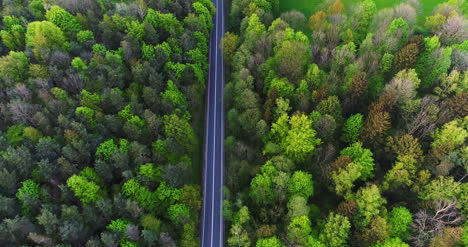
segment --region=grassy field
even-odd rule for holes
[[[315,12],[320,5],[325,1],[323,0],[280,0],[280,8],[282,12],[293,10],[297,10],[302,12],[308,17]],[[422,16],[427,16],[431,14],[434,7],[441,3],[445,2],[447,0],[420,0],[422,7]],[[375,0],[376,4],[379,9],[390,7],[399,4],[405,0]],[[352,5],[358,1],[354,0],[342,0],[342,2],[345,6],[348,11]]]

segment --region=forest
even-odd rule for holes
[[[283,247],[287,246],[326,247],[354,246],[359,247],[453,247],[468,246],[468,98],[468,4],[462,0],[452,0],[433,6],[433,12],[421,17],[423,5],[435,1],[417,0],[400,1],[389,8],[378,8],[373,0],[349,1],[325,0],[309,17],[298,11],[281,11],[284,0],[233,0],[229,8],[227,31],[222,42],[227,71],[225,91],[226,113],[226,162],[224,210],[227,246]]]
[[[0,49],[0,246],[10,247],[19,246],[126,246],[199,246],[199,214],[202,202],[200,183],[201,141],[204,112],[204,99],[208,67],[208,40],[213,27],[212,18],[216,11],[211,0],[123,0],[3,0],[1,4]]]

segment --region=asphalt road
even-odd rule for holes
[[[203,201],[201,231],[201,247],[220,247],[224,246],[224,224],[222,211],[223,195],[224,154],[224,108],[223,99],[224,77],[224,67],[222,53],[220,46],[221,40],[224,34],[224,5],[223,0],[213,0],[215,6],[217,11],[214,21],[215,26],[210,38],[209,73],[207,92],[205,143],[203,182]]]

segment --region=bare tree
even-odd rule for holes
[[[412,226],[413,231],[413,235],[411,239],[416,247],[420,247],[427,246],[427,244],[435,235],[443,230],[447,226],[454,226],[462,224],[465,220],[464,216],[460,214],[457,208],[457,199],[445,201],[440,200],[435,203],[435,213],[429,213],[423,210],[422,210],[415,214],[414,219]]]
[[[30,125],[34,124],[32,119],[35,113],[39,110],[39,106],[34,104],[32,104],[19,100],[15,100],[10,102],[7,106],[13,120],[18,123],[24,123]]]

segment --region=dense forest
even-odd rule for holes
[[[201,141],[204,111],[204,98],[208,67],[208,41],[215,9],[211,0],[141,0],[133,1],[97,0],[5,0],[1,3],[0,86],[0,246],[197,246],[199,241],[199,219],[201,204],[200,179]]]
[[[297,11],[284,12],[279,9],[279,0],[233,0],[229,10],[228,29],[222,43],[228,73],[225,91],[227,132],[225,141],[226,153],[226,191],[224,209],[228,246],[280,247],[284,246],[333,247],[349,246],[400,247],[445,247],[468,246],[468,113],[468,37],[467,2],[452,0],[436,6],[430,16],[420,16],[421,5],[431,1],[403,1],[391,8],[379,9],[373,0],[354,1],[353,5],[345,6],[338,0],[325,1],[316,12],[309,16]]]

